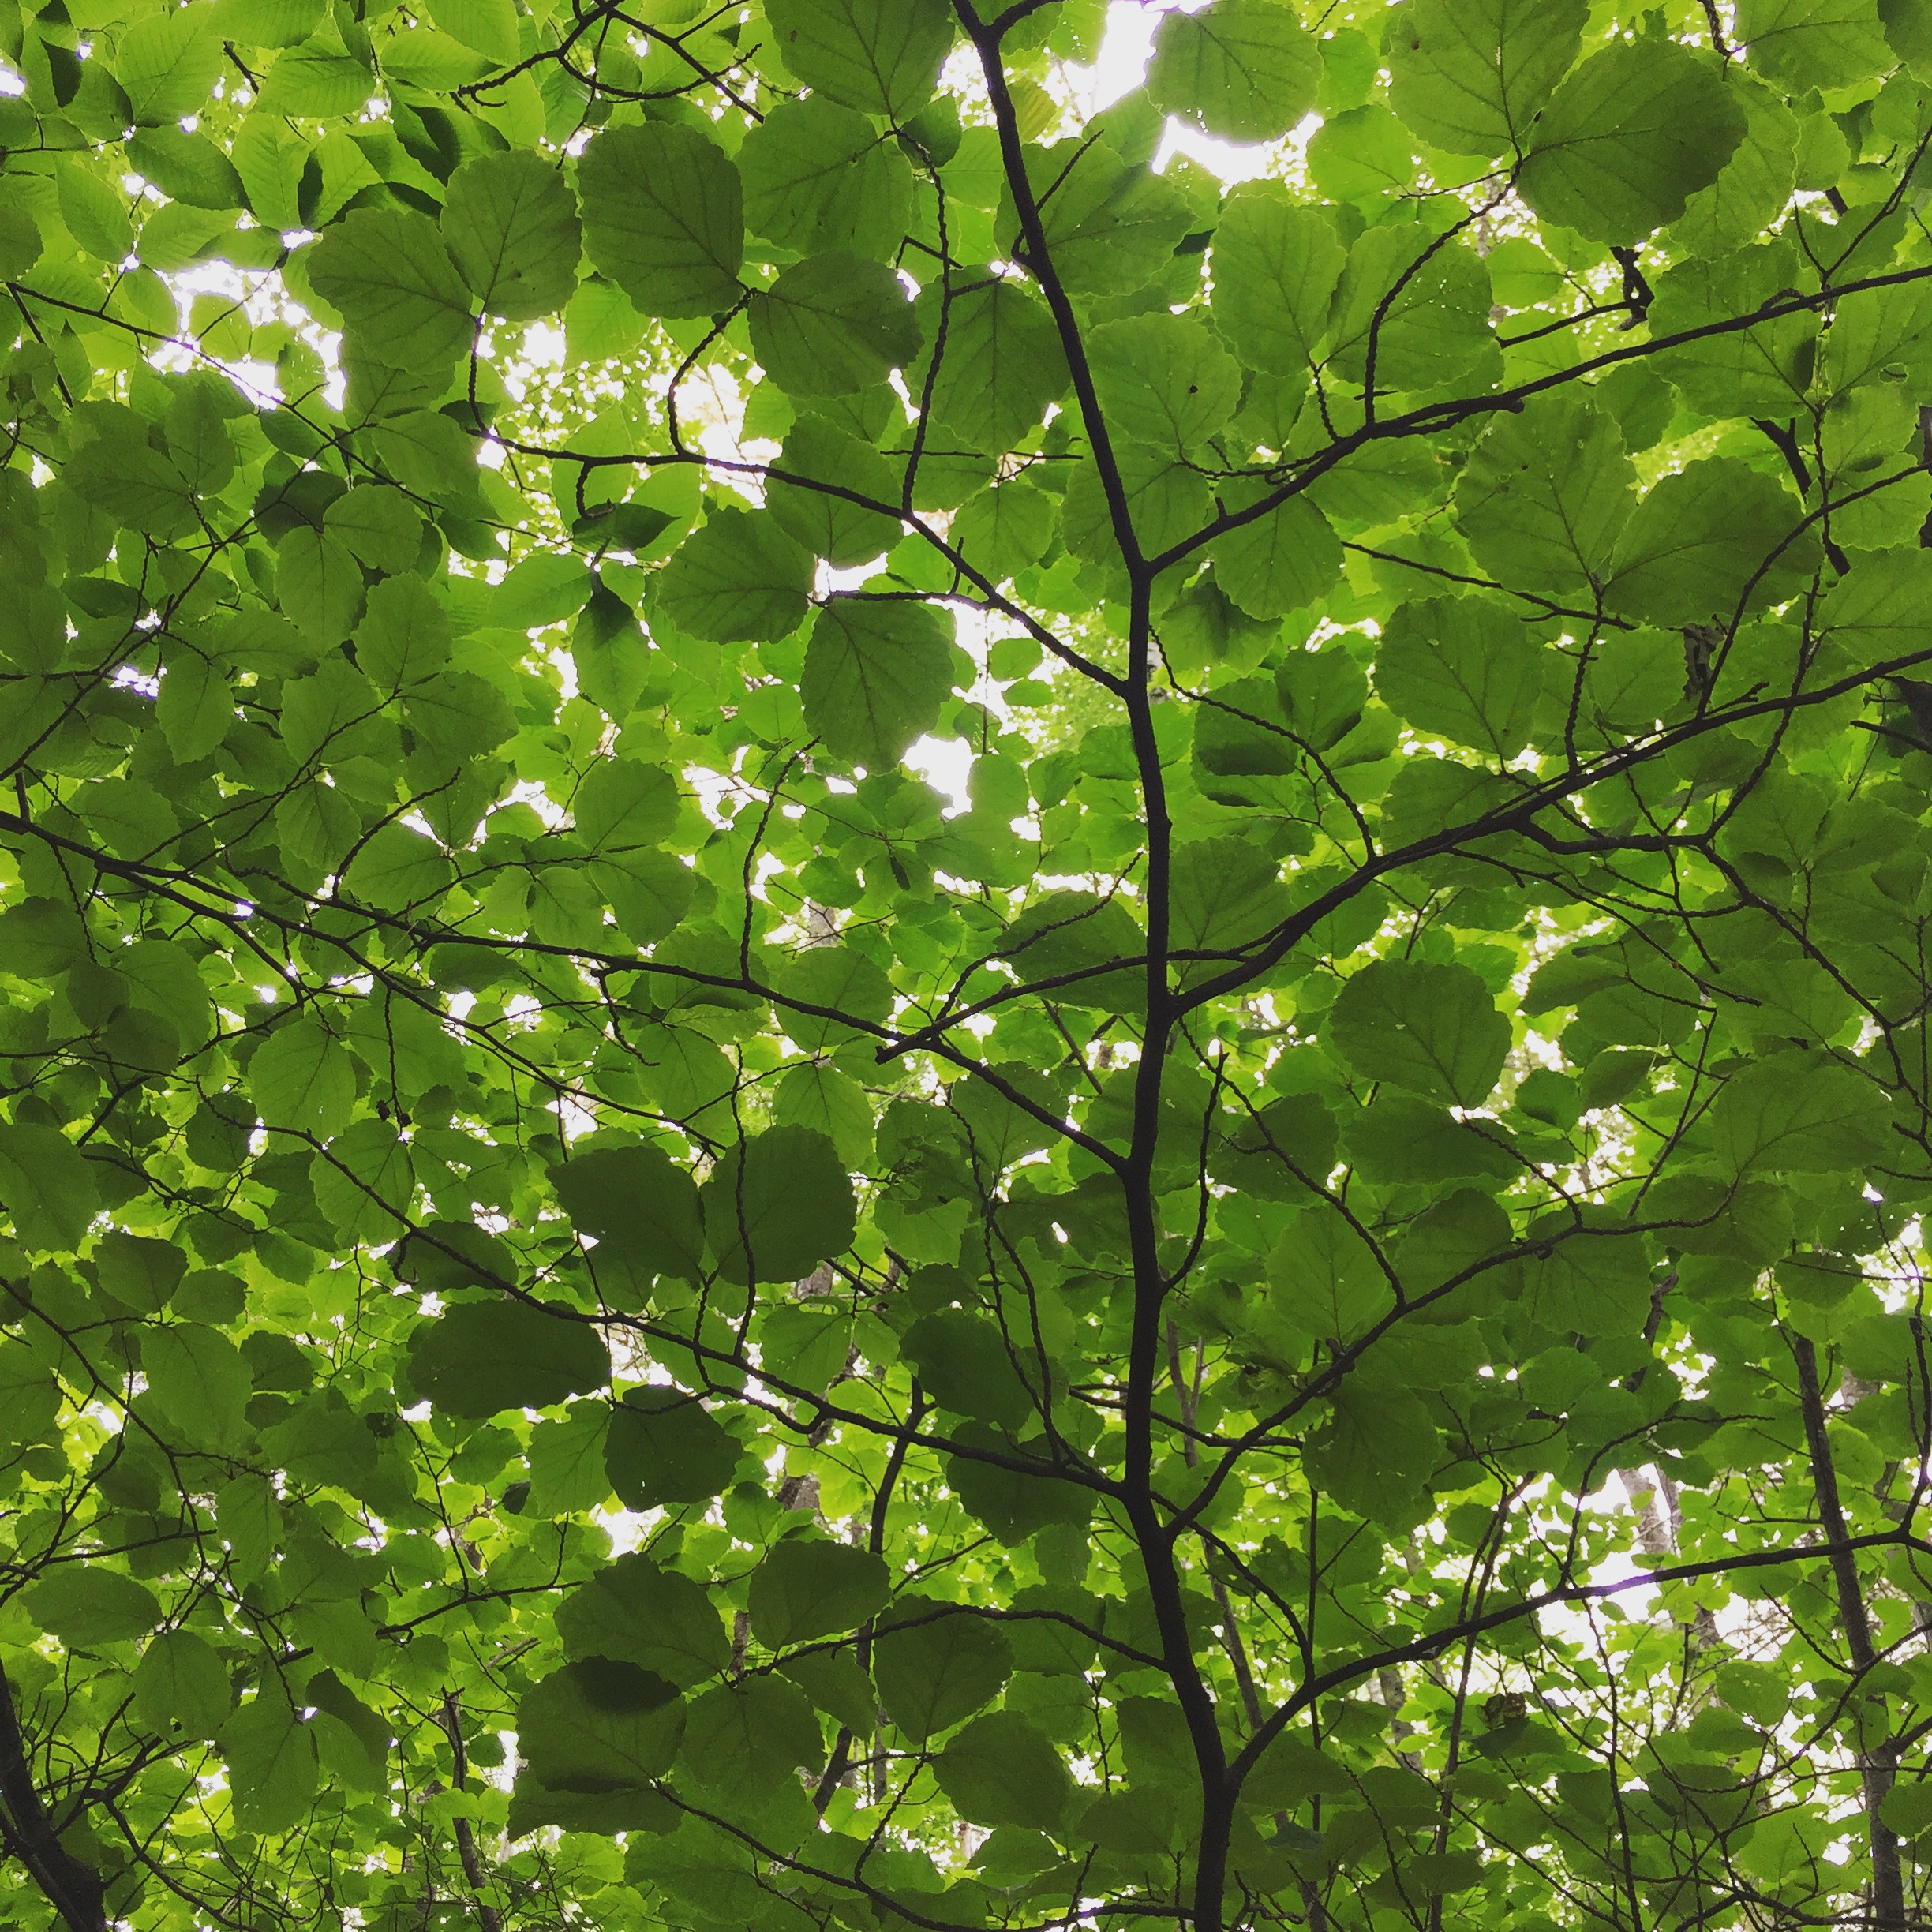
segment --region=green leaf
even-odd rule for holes
[[[847,945],[814,946],[796,957],[773,977],[784,1030],[802,1051],[817,1056],[842,1046],[875,1039],[869,1027],[883,1024],[893,1009],[896,992],[886,972],[863,953]]]
[[[1282,377],[1304,376],[1326,328],[1332,294],[1347,257],[1333,225],[1320,210],[1296,205],[1277,183],[1245,183],[1231,193],[1213,239],[1214,321],[1249,368]]]
[[[23,1343],[10,1342],[0,1345],[0,1440],[9,1447],[33,1443],[44,1439],[56,1421],[65,1397],[58,1383]]]
[[[1015,1349],[1030,1345],[1031,1338],[1007,1337],[993,1320],[979,1314],[950,1308],[920,1316],[908,1330],[900,1343],[904,1358],[916,1368],[930,1398],[943,1407],[1017,1432],[1035,1413],[1035,1398],[1015,1368]],[[1008,1164],[989,1150],[987,1165],[996,1169]]]
[[[130,1235],[119,1230],[108,1230],[96,1241],[94,1255],[98,1283],[114,1300],[141,1315],[155,1314],[167,1304],[185,1271],[186,1256],[174,1245],[154,1238]]]
[[[60,223],[88,254],[118,267],[133,250],[133,229],[123,197],[96,174],[77,168],[63,168],[57,182],[60,198]]]
[[[500,690],[474,671],[456,670],[439,673],[409,691],[403,709],[404,720],[421,748],[449,763],[475,758],[515,735],[518,723]]]
[[[629,1509],[642,1509],[710,1501],[731,1482],[743,1450],[739,1441],[707,1413],[698,1399],[674,1389],[653,1387],[629,1390],[612,1416],[606,1448],[606,1466],[616,1496]]]
[[[1192,456],[1230,419],[1241,396],[1241,369],[1200,319],[1160,313],[1106,324],[1093,331],[1088,343],[1089,363],[1110,434],[1140,440],[1174,456]]]
[[[256,115],[293,115],[328,117],[355,114],[365,107],[376,91],[376,82],[367,64],[331,37],[319,37],[299,45],[289,45],[269,68],[256,105]]]
[[[541,1421],[532,1430],[526,1458],[531,1476],[524,1511],[540,1519],[552,1519],[607,1507],[612,1493],[605,1464],[610,1410],[605,1403],[593,1401],[571,1404],[564,1417]]]
[[[1050,253],[1066,288],[1076,294],[1119,294],[1138,289],[1174,260],[1174,251],[1189,230],[1194,212],[1178,188],[1101,139],[1090,138],[1027,148],[1026,165]],[[1009,194],[1003,198],[995,231],[1002,249],[1028,253]]]
[[[522,629],[537,628],[560,622],[582,609],[597,587],[597,580],[581,560],[567,554],[534,551],[526,555],[489,593],[487,602],[475,612],[472,621]]]
[[[581,692],[590,701],[614,717],[627,717],[645,687],[646,658],[636,617],[628,605],[600,587],[579,615],[571,636],[571,654]]]
[[[1593,648],[1584,676],[1580,719],[1616,739],[1646,735],[1681,702],[1684,687],[1682,637],[1648,629],[1607,636]]]
[[[150,1331],[143,1341],[143,1369],[155,1399],[185,1439],[211,1450],[234,1449],[245,1435],[245,1410],[253,1380],[245,1361],[233,1343],[213,1329],[191,1324],[177,1324]]]
[[[1376,652],[1376,691],[1389,708],[1425,733],[1436,732],[1507,763],[1530,743],[1538,706],[1568,665],[1541,646],[1518,612],[1488,598],[1446,597],[1404,604],[1389,619]]]
[[[1490,156],[1524,145],[1524,137],[1579,51],[1589,9],[1580,0],[1409,0],[1390,15],[1383,45],[1391,74],[1390,99],[1396,114],[1425,141],[1452,153]]]
[[[1051,1122],[1064,1118],[1065,1104],[1060,1092],[1046,1076],[1020,1062],[1002,1062],[987,1066],[951,1088],[946,1098],[962,1124],[974,1163],[984,1172],[996,1172],[1052,1145],[1056,1135]],[[987,1401],[1004,1403],[1007,1392],[989,1387],[983,1394]],[[948,1378],[956,1392],[959,1383],[956,1376]]]
[[[1304,1451],[1304,1466],[1310,1486],[1355,1516],[1386,1520],[1413,1514],[1412,1499],[1433,1474],[1437,1451],[1437,1433],[1424,1404],[1412,1393],[1369,1387],[1356,1377],[1345,1383],[1332,1402],[1330,1417]]]
[[[298,1722],[285,1692],[272,1682],[233,1714],[222,1728],[219,1742],[227,1763],[235,1822],[240,1829],[259,1833],[285,1831],[300,1820],[316,1792],[320,1772],[313,1732]]]
[[[18,900],[0,913],[0,942],[4,944],[9,973],[24,979],[51,980],[92,957],[87,928],[69,904],[36,894]]]
[[[347,1126],[356,1095],[355,1067],[338,1040],[317,1018],[303,1017],[285,1022],[272,1032],[248,1063],[249,1091],[264,1122],[269,1127],[328,1139]]]
[[[780,100],[747,135],[736,158],[743,181],[746,220],[753,231],[804,256],[833,250],[889,260],[904,236],[912,209],[913,184],[911,167],[897,144],[863,114],[817,94],[802,100]]]
[[[0,269],[9,279],[18,279],[32,269],[41,256],[43,244],[40,230],[31,215],[23,210],[10,209],[0,217]]]
[[[572,368],[635,351],[645,331],[645,322],[622,291],[609,281],[594,275],[581,281],[566,310],[567,364]]]
[[[305,1694],[313,1700],[316,1714],[309,1720],[315,1728],[318,1761],[327,1773],[341,1777],[350,1788],[376,1793],[384,1788],[391,1739],[391,1724],[354,1695],[332,1670],[324,1670],[309,1679]]]
[[[799,687],[806,724],[835,756],[877,771],[894,766],[915,740],[933,728],[953,680],[950,618],[928,605],[844,595],[831,597],[822,608],[812,627]]]
[[[1502,582],[1572,596],[1606,578],[1618,537],[1635,506],[1634,473],[1615,420],[1598,409],[1586,393],[1572,388],[1532,399],[1520,414],[1500,415],[1478,444],[1457,485],[1455,502],[1458,524],[1477,561]]]
[[[1197,13],[1170,12],[1160,22],[1147,77],[1148,95],[1161,110],[1193,118],[1210,135],[1233,142],[1273,140],[1287,133],[1314,105],[1320,65],[1317,44],[1288,9],[1275,0],[1216,0]]]
[[[824,1711],[859,1738],[873,1736],[878,1723],[878,1695],[872,1682],[848,1649],[831,1652],[807,1650],[795,1652],[779,1665],[780,1674],[798,1683],[818,1709]]]
[[[373,832],[342,876],[348,893],[359,902],[390,912],[433,906],[446,893],[455,880],[455,869],[436,840],[393,821]]]
[[[1211,504],[1206,483],[1195,466],[1140,445],[1125,444],[1114,452],[1133,536],[1144,560],[1199,534],[1211,519]],[[1098,463],[1091,459],[1081,464],[1068,482],[1062,510],[1063,533],[1067,549],[1077,556],[1102,564],[1118,564],[1121,560],[1116,519]]]
[[[1353,246],[1338,286],[1331,322],[1329,365],[1350,381],[1368,382],[1372,348],[1376,388],[1421,391],[1481,382],[1481,372],[1497,357],[1490,321],[1491,291],[1487,269],[1473,250],[1414,228],[1383,227],[1368,230]]]
[[[774,477],[767,487],[767,507],[785,534],[837,568],[848,568],[884,554],[898,541],[903,527],[897,516],[850,500],[855,496],[873,504],[897,505],[902,495],[900,483],[884,457],[870,444],[811,413],[799,416],[786,437],[775,470],[826,486],[818,489]]]
[[[175,463],[158,450],[110,431],[83,445],[66,462],[61,474],[69,488],[127,528],[140,530],[162,541],[185,536],[199,526],[193,489]]]
[[[118,856],[130,859],[151,858],[173,835],[178,823],[176,815],[155,788],[135,778],[110,778],[95,781],[77,800],[100,844]]]
[[[413,1385],[440,1410],[452,1416],[481,1419],[510,1408],[553,1406],[609,1381],[608,1353],[594,1327],[528,1304],[500,1299],[459,1304],[417,1329],[409,1353],[409,1375]]]
[[[1588,58],[1561,84],[1538,120],[1529,155],[1518,178],[1518,193],[1540,217],[1601,242],[1631,242],[1680,217],[1690,196],[1711,185],[1746,134],[1746,112],[1709,59],[1670,40],[1648,40],[1613,44]]]
[[[1904,551],[1859,556],[1854,567],[1836,583],[1821,602],[1817,627],[1838,638],[1859,654],[1881,660],[1909,655],[1932,644],[1932,557],[1915,547]]]
[[[514,322],[531,320],[560,308],[575,290],[582,230],[573,197],[558,170],[534,154],[505,153],[477,156],[464,163],[450,178],[440,221],[441,232],[458,270],[483,310]]]
[[[1012,1710],[979,1716],[953,1737],[933,1762],[934,1777],[960,1818],[987,1826],[1013,1825],[1052,1831],[1059,1825],[1073,1795],[1073,1784],[1065,1766],[1047,1739],[1025,1717]]]
[[[358,209],[328,230],[305,257],[308,280],[343,316],[360,353],[386,366],[430,373],[445,368],[469,351],[474,337],[474,302],[439,233],[428,219],[414,212]]]
[[[807,1303],[773,1309],[764,1321],[760,1346],[761,1371],[767,1378],[822,1393],[847,1371],[853,1346],[852,1324],[836,1311],[813,1308]],[[828,1068],[799,1069],[787,1076],[786,1085],[801,1073],[829,1074],[834,1079],[844,1079]],[[867,1139],[870,1140],[869,1108]]]
[[[1880,1809],[1881,1821],[1889,1829],[1904,1836],[1915,1836],[1932,1824],[1932,1785],[1916,1780],[1895,1785],[1882,1801]]]
[[[1652,1298],[1652,1272],[1642,1237],[1611,1226],[1593,1226],[1587,1210],[1582,1218],[1567,1213],[1549,1215],[1532,1224],[1528,1234],[1547,1245],[1526,1270],[1525,1294],[1539,1320],[1548,1327],[1588,1335],[1631,1335],[1642,1331]]]
[[[624,1555],[570,1592],[556,1608],[556,1630],[567,1649],[578,1658],[602,1655],[628,1661],[683,1690],[718,1674],[731,1660],[731,1644],[717,1608],[700,1586],[678,1571],[662,1570],[646,1555]]]
[[[1753,68],[1799,92],[1812,88],[1836,89],[1890,71],[1896,59],[1886,39],[1877,0],[1739,0],[1735,28],[1735,37],[1745,47]]]
[[[670,1769],[681,1739],[687,1712],[671,1684],[632,1663],[594,1656],[564,1666],[531,1686],[518,1709],[516,1729],[519,1753],[531,1776],[551,1790],[593,1793],[646,1784]]]
[[[13,1222],[16,1239],[29,1249],[70,1250],[77,1245],[100,1204],[92,1167],[73,1144],[54,1128],[16,1122],[0,1125],[0,1200]]]
[[[1215,582],[1237,609],[1251,618],[1269,622],[1312,605],[1334,586],[1344,566],[1342,543],[1319,508],[1305,496],[1297,496],[1249,522],[1212,541],[1208,551],[1215,564]],[[1239,500],[1232,489],[1222,501],[1225,510],[1235,511]]]
[[[767,0],[766,13],[786,67],[814,92],[845,107],[903,124],[930,99],[954,32],[953,14],[943,0]]]
[[[1176,880],[1170,902],[1170,942],[1177,951],[1209,955],[1180,968],[1181,983],[1198,983],[1216,975],[1229,963],[1215,955],[1240,953],[1256,947],[1286,915],[1290,904],[1275,860],[1245,840],[1225,837],[1185,841],[1175,848]]]
[[[227,1671],[216,1650],[202,1637],[186,1629],[162,1632],[147,1645],[133,1679],[135,1712],[141,1724],[154,1735],[177,1744],[198,1743],[216,1736],[229,1717],[234,1699]]]
[[[1652,623],[1673,625],[1733,618],[1740,604],[1762,605],[1786,595],[1808,573],[1817,556],[1816,537],[1800,527],[1803,512],[1795,499],[1774,479],[1734,457],[1713,457],[1692,462],[1654,484],[1631,516],[1617,544],[1604,601],[1613,612]]]
[[[888,1600],[891,1582],[886,1564],[873,1552],[818,1537],[792,1539],[777,1544],[752,1574],[747,1600],[754,1633],[765,1646],[776,1649],[848,1631],[867,1622]]]
[[[777,1676],[758,1676],[717,1686],[695,1701],[689,1710],[680,1765],[704,1791],[739,1799],[772,1795],[795,1780],[800,1769],[815,1773],[824,1762],[825,1750],[818,1718],[805,1693]]]
[[[1024,479],[1016,479],[970,496],[955,515],[948,537],[969,566],[996,585],[1040,561],[1053,541],[1058,507],[1047,493]]]
[[[913,361],[919,345],[919,330],[904,288],[890,267],[848,253],[832,251],[809,257],[784,270],[769,289],[753,298],[750,309],[751,335],[756,356],[776,384],[797,397],[845,396],[884,381],[894,369]]]
[[[802,1127],[777,1126],[737,1144],[720,1160],[701,1193],[707,1237],[721,1275],[736,1282],[797,1281],[851,1245],[856,1208],[851,1182],[831,1141]]]
[[[653,945],[680,924],[693,902],[697,882],[694,873],[668,852],[640,850],[619,861],[600,864],[594,873],[598,888],[608,897],[623,936],[638,946]]]
[[[1069,890],[1056,890],[1039,896],[1007,928],[994,951],[1014,964],[1024,981],[1057,981],[1054,997],[1076,1005],[1131,1004],[1145,990],[1141,974],[1135,971],[1109,972],[1117,961],[1138,961],[1146,953],[1145,938],[1121,900]]]
[[[206,105],[222,66],[222,36],[216,22],[217,6],[200,0],[197,3],[152,14],[137,22],[122,36],[114,69],[140,127],[162,127],[197,113]]]
[[[234,698],[227,680],[212,661],[187,650],[177,654],[168,667],[156,707],[157,719],[177,765],[191,765],[219,746],[235,721]]]
[[[1481,979],[1467,966],[1376,960],[1350,977],[1329,1014],[1328,1032],[1334,1043],[1359,1074],[1466,1108],[1479,1106],[1494,1088],[1511,1043],[1511,1028]]]
[[[1316,1339],[1346,1345],[1355,1341],[1392,1306],[1394,1295],[1383,1264],[1366,1240],[1339,1214],[1318,1208],[1296,1215],[1287,1233],[1267,1253],[1267,1279],[1278,1297],[1280,1316],[1296,1331]]]
[[[315,646],[324,650],[347,638],[363,608],[363,575],[350,547],[330,533],[299,522],[283,540],[276,556],[276,592],[283,609]],[[354,687],[338,673],[337,661],[331,661],[316,680],[302,680],[305,694],[326,694],[339,699]],[[290,737],[290,713],[284,711],[281,736]],[[316,750],[324,740],[313,740],[310,750]],[[359,690],[368,690],[358,680]]]
[[[1712,1110],[1711,1130],[1715,1155],[1727,1171],[1742,1176],[1765,1171],[1800,1174],[1855,1173],[1881,1159],[1891,1140],[1885,1095],[1869,1078],[1823,1055],[1786,1052],[1753,1062],[1727,1081]]]
[[[420,682],[443,669],[450,659],[451,639],[449,616],[419,578],[406,576],[389,578],[369,588],[364,618],[354,633],[357,665],[378,687],[392,690]]]
[[[518,17],[512,0],[436,0],[430,11],[440,28],[494,62],[504,65],[515,64],[519,54]]]
[[[663,571],[659,593],[661,605],[676,623],[694,636],[719,642],[775,639],[795,631],[805,616],[814,575],[811,553],[792,538],[771,514],[720,507],[713,507],[702,527],[686,541]]]
[[[668,772],[627,757],[597,761],[571,800],[578,833],[591,850],[602,857],[617,858],[656,845],[670,834],[676,820],[679,792]]]
[[[381,63],[386,77],[425,89],[444,91],[477,81],[489,70],[489,59],[439,28],[411,28],[395,33],[383,47]]]
[[[354,1122],[310,1163],[309,1179],[319,1209],[344,1237],[378,1243],[393,1238],[406,1222],[416,1181],[409,1146],[389,1121],[368,1118]]]
[[[1481,1181],[1499,1185],[1518,1171],[1517,1157],[1494,1130],[1458,1121],[1444,1108],[1398,1095],[1377,1095],[1374,1105],[1344,1122],[1344,1150],[1351,1165],[1379,1186],[1416,1181]]]
[[[736,165],[718,147],[692,129],[673,122],[654,122],[643,125],[609,128],[590,144],[577,165],[585,245],[592,263],[624,290],[641,314],[669,316],[702,316],[729,308],[737,301],[743,248],[743,190]]]
[[[947,313],[944,354],[931,382],[930,406],[934,419],[968,447],[1002,452],[1020,441],[1039,423],[1047,406],[1063,395],[1068,378],[1065,352],[1057,327],[1046,305],[1016,280],[987,278],[955,293]],[[936,324],[929,318],[927,333],[936,341]],[[915,395],[923,389],[922,380],[911,384]]]
[[[660,1027],[644,1035],[641,1043],[651,1065],[650,1086],[656,1099],[668,1115],[680,1121],[691,1121],[733,1093],[738,1084],[738,1070],[722,1050],[695,1031],[680,1027]]]
[[[662,1274],[694,1279],[699,1273],[705,1245],[698,1191],[687,1171],[654,1147],[590,1148],[552,1170],[558,1199],[578,1230],[596,1240],[595,1263],[599,1272],[611,1262],[645,1278]]]
[[[402,492],[387,484],[356,484],[329,504],[324,514],[324,531],[336,537],[360,564],[370,569],[391,573],[406,570],[421,551],[422,524]]]
[[[70,1649],[89,1649],[144,1635],[162,1620],[162,1608],[154,1592],[130,1576],[103,1567],[97,1561],[84,1567],[71,1564],[47,1571],[23,1592],[20,1601],[27,1616],[41,1628],[51,1633]]]
[[[1370,103],[1330,118],[1309,141],[1308,154],[1310,173],[1320,190],[1339,202],[1378,203],[1387,194],[1406,191],[1413,180],[1417,167],[1413,137],[1387,108]]]
[[[234,447],[224,420],[224,398],[219,387],[197,378],[182,388],[172,399],[163,419],[170,455],[197,494],[214,494],[224,489],[235,473]]]
[[[1726,328],[1661,354],[1657,364],[1694,406],[1721,414],[1750,410],[1783,417],[1800,406],[1814,368],[1818,328],[1816,316],[1797,313],[1747,329]],[[1681,263],[1659,279],[1652,309],[1653,326],[1661,336],[1724,324],[1776,299],[1797,269],[1795,253],[1786,242],[1745,248],[1713,260],[1695,259]],[[1856,309],[1848,318],[1857,333]]]
[[[1787,207],[1795,182],[1798,148],[1803,122],[1769,90],[1745,87],[1739,91],[1748,119],[1746,135],[1710,186],[1694,193],[1672,230],[1672,245],[1709,256],[1743,247],[1776,221]]]
[[[908,1597],[896,1602],[890,1619],[874,1640],[874,1671],[881,1698],[893,1724],[915,1744],[921,1744],[986,1707],[1005,1687],[1014,1667],[1012,1648],[999,1625],[974,1615],[970,1608]]]
[[[466,515],[481,507],[477,489],[475,444],[450,416],[426,410],[410,410],[384,419],[366,432],[370,447],[399,484],[435,505],[455,510]],[[505,608],[504,616],[513,623],[515,611]]]
[[[129,163],[172,200],[197,208],[225,210],[242,207],[245,197],[241,178],[227,155],[204,133],[184,132],[177,124],[144,128],[126,143]]]

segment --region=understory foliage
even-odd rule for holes
[[[1924,1],[1227,1],[1161,15],[1144,83],[1089,114],[1101,0],[0,0],[0,1915],[22,1926],[1047,1932],[1049,1927],[1907,1927],[1932,1885],[1932,1583],[1920,1212],[1930,1200],[1932,503],[1920,406],[1932,393],[1932,7]],[[1163,145],[1173,127],[1244,149],[1236,185]],[[964,800],[918,777],[952,745]]]

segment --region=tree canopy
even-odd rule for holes
[[[843,1932],[1867,1926],[1906,1932],[1932,1894],[1932,1587],[1923,1214],[1932,1197],[1932,0],[1219,1],[1159,14],[1143,80],[1093,112],[1103,0],[0,0],[0,1921],[21,1927]]]

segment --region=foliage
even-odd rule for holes
[[[1100,0],[0,0],[4,467],[0,469],[0,1900],[9,1923],[133,1925],[848,1928],[1619,1926],[1915,1923],[1932,1852],[1922,1213],[1928,1200],[1932,593],[1920,399],[1932,392],[1932,13],[1923,0],[1418,0],[1234,1],[1163,15],[1144,85],[1088,115]],[[1161,147],[1166,126],[1264,147],[1234,187]],[[964,807],[921,779],[931,739],[970,754]]]

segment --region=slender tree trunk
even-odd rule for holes
[[[470,1821],[460,1816],[455,1821],[455,1834],[461,1864],[477,1912],[481,1932],[501,1932],[502,1916],[500,1910],[487,1902],[489,1875],[480,1854]],[[444,1725],[452,1747],[455,1788],[460,1792],[467,1788],[468,1768],[459,1704],[455,1692],[445,1694],[442,1713]]]
[[[1830,1560],[1841,1623],[1852,1668],[1860,1679],[1876,1664],[1876,1653],[1854,1554],[1841,1547],[1849,1540],[1827,1429],[1814,1348],[1810,1339],[1798,1335],[1791,1341],[1821,1529],[1834,1551]],[[1858,1752],[1872,1865],[1872,1922],[1875,1932],[1904,1932],[1907,1923],[1902,1866],[1896,1837],[1881,1820],[1880,1810],[1896,1779],[1899,1750],[1896,1739],[1888,1737],[1873,1748]]]
[[[1420,1754],[1404,1747],[1406,1739],[1414,1733],[1415,1727],[1398,1715],[1406,1700],[1406,1693],[1398,1668],[1383,1664],[1377,1673],[1377,1686],[1382,1701],[1391,1712],[1390,1730],[1396,1745],[1395,1754],[1398,1762],[1412,1771],[1421,1772],[1422,1766]]]
[[[1667,1474],[1659,1470],[1654,1481],[1649,1472],[1642,1470],[1621,1470],[1616,1473],[1637,1517],[1639,1547],[1656,1563],[1667,1560],[1677,1554],[1679,1515],[1676,1488]],[[1719,1640],[1714,1616],[1706,1608],[1699,1608],[1690,1627],[1689,1642],[1694,1652],[1705,1649]]]
[[[62,1845],[34,1781],[10,1683],[3,1670],[0,1670],[0,1799],[6,1810],[0,1827],[8,1852],[19,1859],[70,1932],[106,1932],[105,1885],[99,1874]]]

